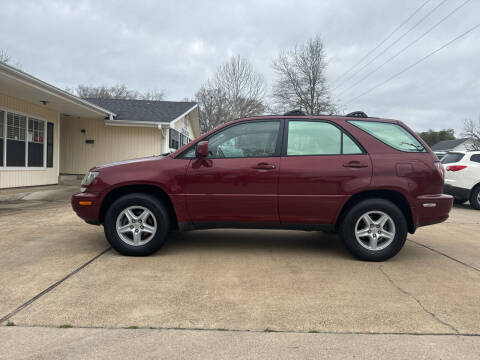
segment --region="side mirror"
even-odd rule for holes
[[[196,150],[195,152],[196,158],[204,158],[208,157],[208,141],[200,141],[196,146]]]

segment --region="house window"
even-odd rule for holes
[[[34,118],[28,118],[28,167],[42,167],[44,163],[44,140],[45,122]]]
[[[25,166],[25,160],[26,148],[25,144],[26,122],[26,117],[21,115],[8,112],[7,117],[7,166],[18,166],[22,167]]]
[[[0,166],[4,166],[3,161],[4,163],[4,137],[5,139],[4,132],[4,118],[5,114],[4,111],[0,110]]]
[[[169,147],[172,149],[177,149],[180,147],[181,135],[177,130],[173,129],[169,129]]]
[[[17,113],[0,110],[0,167],[21,167],[28,168],[41,167],[45,166],[46,137],[45,137],[47,129],[45,121]],[[53,139],[52,141],[52,156],[53,154]]]
[[[181,134],[181,146],[183,146],[189,143],[192,140],[189,137],[183,134]]]

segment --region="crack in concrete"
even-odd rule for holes
[[[36,295],[18,307],[8,314],[0,318],[0,324],[8,320],[22,310],[55,288],[68,279],[74,275],[79,272],[87,266],[110,250],[112,249],[109,247],[74,270]]]
[[[423,244],[410,239],[407,240],[409,241],[425,248],[429,250],[445,257],[449,259],[467,267],[473,270],[480,272],[480,269],[476,267],[466,263],[451,256],[433,248]]]
[[[452,330],[457,334],[461,333],[452,325],[438,318],[436,314],[429,310],[412,294],[402,288],[396,284],[393,280],[384,270],[381,264],[378,268],[382,273],[394,287],[402,293],[408,296],[417,302],[417,304],[421,307],[423,311],[431,316],[434,320],[443,325],[448,327]]]
[[[431,336],[480,337],[480,333],[475,333],[429,332],[399,332],[377,331],[350,331],[314,330],[270,329],[272,328],[260,329],[223,328],[180,327],[140,326],[135,328],[121,327],[97,326],[72,326],[72,329],[90,329],[94,330],[98,329],[109,330],[125,330],[129,331],[144,330],[177,331],[193,331],[216,332],[228,332],[251,333],[266,333],[270,334],[279,333],[308,334],[313,334],[354,335],[364,335],[368,336],[381,335],[394,335],[417,336]],[[4,327],[7,328],[35,328],[62,329],[58,326],[50,325],[16,325],[13,327]]]

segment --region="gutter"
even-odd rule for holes
[[[145,121],[123,120],[105,120],[104,123],[109,126],[120,126],[141,127],[150,127],[159,128],[163,126],[166,127],[170,127],[170,123],[168,122],[157,122]]]

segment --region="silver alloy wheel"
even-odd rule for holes
[[[118,216],[116,222],[116,231],[121,240],[129,245],[136,246],[142,246],[152,240],[156,233],[157,229],[157,222],[153,213],[145,207],[141,206],[130,206],[122,211]]]
[[[396,231],[394,222],[392,218],[382,211],[374,210],[375,211],[370,211],[362,215],[357,221],[355,227],[355,236],[359,244],[368,250],[377,251],[384,249],[391,244],[395,237]]]

